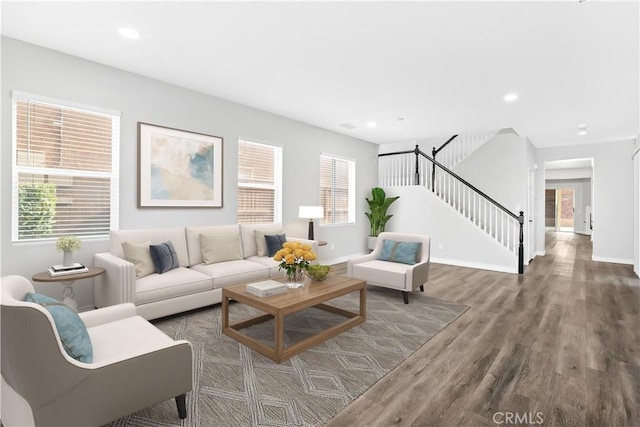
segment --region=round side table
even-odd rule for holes
[[[77,311],[77,304],[72,286],[75,281],[90,278],[101,275],[105,272],[104,268],[98,267],[89,267],[87,272],[55,276],[50,276],[47,271],[37,273],[32,276],[32,281],[36,282],[53,283],[61,283],[65,286],[62,293],[62,302]]]

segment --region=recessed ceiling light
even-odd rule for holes
[[[404,118],[402,117],[397,117],[396,120],[399,121],[404,121]]]
[[[578,127],[579,130],[586,130],[587,128],[587,124],[580,124]]]
[[[516,93],[508,93],[510,94],[506,94],[503,99],[504,99],[505,102],[513,102],[517,100],[518,98],[518,94]]]
[[[121,27],[119,28],[118,29],[118,33],[119,33],[121,37],[134,40],[139,38],[140,36],[139,32],[134,29],[125,27]]]
[[[583,136],[583,135],[587,135],[589,133],[585,130],[582,130],[578,132],[578,135]]]
[[[374,128],[378,125],[377,124],[375,121],[371,121],[366,124],[366,126],[369,128]]]

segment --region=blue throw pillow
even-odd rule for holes
[[[381,260],[402,263],[412,265],[418,263],[418,257],[422,244],[421,242],[398,242],[391,240],[384,239],[381,253],[378,259]]]
[[[283,244],[287,241],[286,238],[286,234],[282,234],[278,235],[264,235],[267,248],[268,256],[272,257],[281,249]]]
[[[176,268],[180,266],[177,254],[171,241],[168,242],[157,245],[150,245],[150,252],[156,273],[161,274]]]
[[[85,325],[76,312],[71,308],[65,304],[55,299],[42,294],[32,293],[28,293],[25,298],[26,302],[36,303],[47,309],[53,318],[64,349],[69,356],[79,361],[87,363],[92,363],[93,359],[93,351],[91,341]]]

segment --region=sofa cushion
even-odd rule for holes
[[[126,241],[122,243],[122,249],[125,259],[134,265],[136,273],[136,278],[144,277],[155,272],[153,261],[150,251],[150,240],[142,243],[135,243]]]
[[[24,301],[38,304],[44,307],[52,316],[63,347],[69,356],[81,362],[89,363],[93,363],[93,349],[91,340],[84,323],[75,311],[65,304],[55,299],[42,294],[32,293],[28,293]]]
[[[275,261],[272,257],[262,257],[254,256],[246,259],[249,261],[254,262],[266,266],[269,270],[269,277],[274,278],[283,277],[285,273],[279,269],[279,262]]]
[[[180,267],[170,270],[163,274],[154,274],[138,279],[136,283],[135,303],[138,305],[164,300],[180,296],[206,291],[212,289],[212,282],[211,278],[189,268]]]
[[[156,273],[161,274],[173,269],[179,267],[179,261],[175,250],[171,241],[169,241],[159,245],[152,245],[149,247],[154,267]]]
[[[273,257],[281,248],[282,250],[283,245],[286,241],[286,234],[278,234],[274,235],[265,235],[264,238],[266,243],[267,249],[267,257]]]
[[[238,232],[221,234],[217,233],[213,234],[200,234],[200,242],[202,253],[202,259],[204,264],[209,264],[242,259],[242,255],[240,247],[240,238]]]
[[[381,252],[378,258],[379,260],[403,263],[412,265],[417,263],[419,258],[419,253],[423,242],[399,242],[392,240],[384,239]]]
[[[375,260],[352,265],[352,276],[368,282],[372,284],[377,284],[396,289],[407,290],[406,280],[407,272],[413,267],[407,264],[386,261],[376,260]]]
[[[150,244],[159,244],[170,240],[175,248],[181,267],[188,267],[189,255],[185,233],[185,227],[173,227],[171,228],[136,229],[126,230],[114,230],[110,232],[111,246],[111,253],[116,256],[125,259],[121,243],[127,241],[135,243],[150,241]]]
[[[279,223],[264,223],[262,224],[239,224],[243,249],[243,255],[245,259],[254,256],[258,255],[258,249],[257,244],[260,240],[262,243],[261,250],[262,256],[267,256],[266,248],[266,244],[264,241],[264,234],[282,234],[282,225]],[[256,230],[260,233],[255,233]]]
[[[258,280],[269,278],[269,268],[261,264],[245,260],[235,260],[206,265],[202,264],[196,265],[191,268],[194,270],[203,273],[213,279],[213,288],[220,288],[225,286],[243,283],[247,283]]]
[[[191,266],[203,263],[202,255],[202,251],[200,243],[200,234],[221,234],[238,233],[240,229],[236,223],[232,225],[206,226],[192,226],[186,227],[186,237],[189,256],[188,265]]]

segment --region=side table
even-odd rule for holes
[[[104,268],[98,267],[89,267],[89,271],[80,273],[63,275],[54,277],[49,275],[47,271],[37,273],[32,276],[32,281],[36,282],[53,283],[61,283],[65,286],[62,293],[62,302],[77,311],[77,304],[72,286],[75,281],[99,276],[105,272]]]

